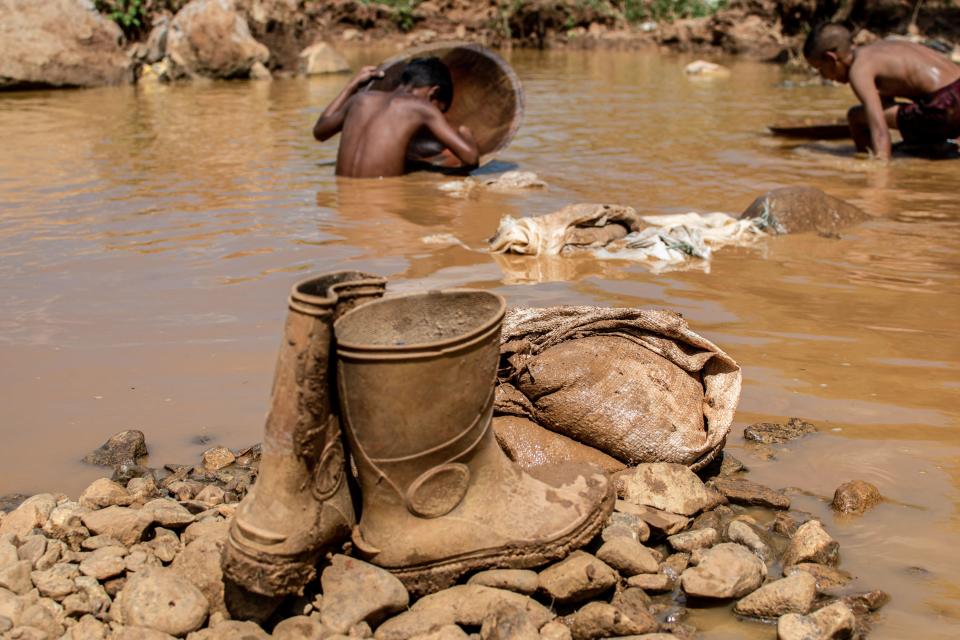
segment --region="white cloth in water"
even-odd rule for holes
[[[528,189],[544,189],[547,185],[536,173],[523,171],[508,171],[496,178],[480,180],[470,177],[460,180],[443,183],[438,188],[455,197],[463,197],[469,194],[477,188],[482,188],[493,191],[510,191]]]
[[[624,229],[620,237],[628,231],[635,231],[641,228],[641,218],[633,208],[614,205],[590,204],[574,204],[552,213],[541,216],[517,219],[507,215],[502,217],[496,233],[489,241],[490,250],[495,253],[513,253],[527,255],[559,255],[566,247],[581,247],[596,246],[603,236],[582,233],[596,231],[614,224]],[[612,238],[607,238],[604,244]]]

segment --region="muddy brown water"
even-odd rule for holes
[[[461,285],[496,290],[512,304],[585,304],[666,307],[684,313],[694,328],[720,344],[743,365],[744,391],[729,448],[750,466],[753,478],[776,487],[801,487],[794,504],[823,518],[842,546],[842,565],[866,588],[883,588],[894,596],[875,626],[874,638],[953,638],[960,627],[960,515],[960,343],[957,338],[960,303],[960,161],[897,160],[885,167],[854,157],[844,143],[785,143],[766,134],[767,123],[842,113],[852,99],[847,87],[781,86],[789,77],[778,67],[734,61],[730,79],[690,80],[681,71],[688,60],[649,54],[570,51],[509,55],[527,89],[527,117],[513,145],[485,173],[515,168],[534,171],[551,184],[546,192],[449,197],[436,188],[445,178],[424,174],[389,180],[351,181],[333,177],[336,144],[316,144],[309,135],[313,119],[344,83],[345,77],[7,94],[0,102],[0,493],[60,490],[75,495],[101,472],[78,460],[115,431],[134,427],[146,431],[153,464],[194,460],[210,442],[239,448],[260,438],[289,284],[312,272],[343,267],[389,275],[393,291]],[[451,234],[475,248],[494,232],[500,217],[542,214],[574,201],[626,203],[651,214],[717,210],[737,213],[768,188],[811,184],[862,206],[874,219],[833,239],[807,235],[768,239],[753,247],[720,249],[707,270],[653,274],[645,265],[585,258],[549,262],[501,261],[459,246],[424,243],[424,236]],[[817,424],[821,433],[778,449],[777,460],[763,460],[744,447],[741,429],[752,422],[801,416]],[[838,519],[826,507],[835,486],[856,477],[876,483],[889,501],[859,519]],[[772,638],[774,627],[735,621],[721,608],[694,611],[689,619],[710,638]],[[380,52],[353,52],[352,62],[374,62]]]

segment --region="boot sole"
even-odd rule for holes
[[[486,569],[499,568],[522,569],[536,567],[561,558],[589,543],[600,531],[613,509],[617,497],[612,482],[603,502],[592,518],[587,520],[578,528],[556,539],[547,542],[532,549],[528,546],[524,547],[491,549],[415,567],[388,570],[401,581],[413,597],[419,597],[453,586],[460,577],[470,572]]]
[[[255,552],[234,541],[232,534],[227,537],[223,552],[222,565],[224,577],[254,593],[269,597],[275,597],[301,593],[304,586],[316,577],[316,562],[323,554],[323,548],[311,554],[292,558],[273,555],[266,552]]]

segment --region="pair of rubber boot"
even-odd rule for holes
[[[360,556],[394,573],[415,596],[445,588],[469,571],[493,567],[530,568],[563,556],[591,540],[612,510],[613,490],[601,472],[591,468],[554,469],[551,478],[534,479],[509,460],[499,448],[491,428],[495,378],[505,304],[502,297],[485,291],[455,290],[382,298],[386,280],[356,272],[339,272],[301,281],[293,289],[265,432],[259,478],[238,509],[231,525],[223,559],[224,576],[249,591],[269,597],[297,593],[314,577],[322,554],[338,549],[350,536]],[[354,461],[361,508],[357,523],[341,426]]]

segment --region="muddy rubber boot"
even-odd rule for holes
[[[549,483],[533,478],[508,459],[497,444],[491,425],[500,332],[505,309],[503,297],[484,291],[452,290],[394,297],[374,302],[345,315],[336,323],[338,379],[341,417],[357,467],[362,496],[361,519],[352,536],[356,549],[371,562],[391,571],[417,596],[450,586],[462,573],[494,567],[524,568],[539,565],[563,556],[593,539],[614,506],[613,488],[599,469],[556,469]]]
[[[333,321],[348,310],[382,296],[386,285],[385,279],[358,272],[337,272],[297,282],[288,301],[289,310],[273,383],[271,408],[266,422],[258,479],[239,506],[232,520],[222,562],[225,577],[248,591],[269,597],[301,592],[302,587],[316,575],[315,564],[322,553],[346,541],[356,520],[346,476],[345,457],[335,395],[333,360]]]

